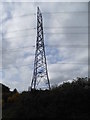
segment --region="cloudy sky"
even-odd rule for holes
[[[0,36],[2,39],[2,44],[0,44],[0,48],[3,47],[0,50],[0,53],[2,53],[2,61],[0,61],[2,64],[3,71],[1,68],[0,71],[2,70],[2,75],[0,72],[0,82],[1,82],[9,86],[12,90],[16,87],[19,91],[26,90],[27,90],[30,85],[32,79],[34,58],[36,37],[36,28],[37,20],[36,18],[37,6],[39,6],[42,12],[43,17],[44,29],[44,33],[45,33],[44,37],[47,62],[48,72],[50,80],[51,85],[59,84],[63,82],[64,81],[71,80],[77,77],[84,77],[88,76],[88,22],[88,4],[87,2],[77,3],[54,3],[42,3],[36,2],[28,3],[20,2],[22,3],[13,2],[15,3],[9,2],[11,3],[5,2],[7,3],[2,3],[2,7],[0,7],[1,11],[0,14],[2,17],[2,19],[0,19],[0,22],[2,26],[0,30]],[[3,76],[3,80],[1,79]]]

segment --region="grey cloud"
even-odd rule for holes
[[[13,49],[24,46],[30,46],[35,45],[36,39],[36,31],[31,31],[19,32],[7,33],[10,31],[19,30],[25,28],[31,28],[36,26],[36,24],[35,20],[36,20],[35,16],[33,17],[25,17],[24,20],[22,16],[22,18],[16,17],[15,16],[23,15],[36,12],[36,6],[39,5],[41,10],[43,13],[44,23],[44,27],[58,27],[69,26],[73,25],[73,26],[77,25],[83,26],[81,25],[87,26],[87,13],[84,17],[83,15],[79,16],[77,15],[75,16],[71,13],[60,15],[48,15],[44,14],[44,12],[48,12],[73,11],[87,11],[87,3],[38,3],[34,4],[30,3],[16,3],[13,5],[5,5],[5,9],[4,11],[6,18],[8,14],[7,12],[7,8],[12,10],[11,12],[12,18],[5,21],[3,25],[4,35],[3,37],[17,37],[16,39],[7,39],[3,40],[3,49]],[[55,84],[59,84],[64,81],[70,80],[78,76],[87,76],[87,72],[88,70],[87,65],[71,64],[58,64],[60,63],[67,62],[65,63],[72,62],[87,62],[88,56],[87,48],[79,48],[60,47],[56,47],[45,47],[46,51],[48,64],[48,70],[51,84],[53,85]],[[11,68],[3,72],[5,73],[4,79],[4,83],[8,84],[11,88],[17,87],[20,91],[23,90],[27,89],[28,85],[30,82],[32,77],[35,48],[31,47],[24,50],[15,52],[9,52],[3,51],[3,67],[11,67]],[[58,34],[53,35],[45,34],[45,44],[50,45],[60,45],[71,44],[88,44],[88,39],[87,35],[72,35],[64,34],[56,35]],[[58,32],[62,33],[73,32],[87,32],[87,29],[83,30],[82,29],[78,29],[78,31],[74,29],[68,29],[62,28],[64,29],[56,30],[46,30],[45,28],[45,32]],[[25,64],[32,64],[32,66],[28,66],[19,68],[12,70],[18,63],[18,65]],[[34,36],[22,38],[18,38],[18,35],[19,36],[23,36],[25,35],[30,36],[33,32]],[[12,6],[14,6],[13,10]],[[50,64],[53,63],[55,64]]]

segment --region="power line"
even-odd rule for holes
[[[21,38],[34,36],[34,34],[29,35],[22,36],[14,37],[10,37],[2,38],[2,40],[11,39]]]
[[[7,69],[14,68],[18,68],[27,66],[31,66],[33,64],[28,64],[24,65],[16,66],[16,65],[12,67],[8,67],[4,68],[5,67],[1,68],[0,69]]]
[[[58,33],[54,32],[56,33],[48,32],[46,33],[44,33],[44,35],[47,34],[51,34],[55,35],[55,34],[59,35],[63,34],[74,35],[74,34],[78,35],[82,34],[80,35],[90,34],[90,33]],[[21,36],[15,37],[10,37],[2,38],[2,40],[9,39],[21,38],[26,37],[34,36],[34,34],[32,34],[30,35]]]
[[[69,29],[67,28],[72,29],[74,28],[75,29],[79,28],[77,29],[83,29],[81,28],[86,29],[90,28],[88,27],[90,26],[64,26],[62,27],[44,27],[44,29]],[[33,27],[35,28],[29,28],[17,30],[5,32],[8,33],[12,33],[22,31],[35,30],[37,28]],[[3,33],[3,32],[2,31],[2,33]]]
[[[55,28],[53,29],[57,28],[55,29],[60,28],[86,28],[90,27],[90,26],[63,26],[59,27],[45,27],[43,28],[50,29],[48,28],[52,29]]]
[[[74,13],[79,14],[86,14],[90,12],[87,11],[65,11],[61,12],[44,12],[41,14],[50,14],[54,15],[59,14],[76,14]],[[35,16],[37,14],[35,13],[29,13],[27,14],[26,14],[18,16],[12,16],[8,18],[14,19],[20,17]]]
[[[84,65],[88,65],[88,62],[84,63],[80,62],[82,63],[78,62],[62,62],[60,63],[50,63],[53,64],[77,64]]]
[[[57,32],[51,33],[53,32],[48,32],[43,34],[73,34],[71,35],[76,34],[90,34],[90,33],[61,33]]]
[[[7,68],[4,67],[0,68],[1,69],[7,69],[14,68],[18,68],[26,66],[34,66],[31,64],[28,64],[24,65],[16,66],[16,65],[12,67],[5,67]],[[49,63],[52,64],[56,64],[54,65],[59,64],[71,64],[84,65],[88,65],[88,63],[72,63],[68,62],[70,63]]]
[[[82,14],[89,13],[88,11],[62,11],[60,12],[42,12],[42,14],[65,14],[72,13],[70,14],[76,13],[77,14],[84,13]]]
[[[81,13],[86,14],[84,13],[89,13],[89,11],[63,11],[61,12],[42,12],[42,14],[60,14],[64,13],[62,14],[75,13],[80,14]],[[35,13],[28,13],[23,15],[17,16],[13,16],[8,18],[15,18],[20,17],[31,16],[35,16],[37,14]]]
[[[4,54],[9,54],[7,53],[3,53],[4,52],[19,52],[17,51],[23,52],[19,50],[23,50],[28,49],[31,47],[32,47],[32,48],[36,46],[28,46],[30,47],[23,47],[14,49],[10,49],[4,50],[6,49],[2,50],[1,49],[3,55]]]
[[[89,46],[87,45],[66,45],[62,44],[60,45],[44,45],[47,47],[63,47],[76,48],[87,48]]]
[[[15,18],[13,19],[20,17],[31,16],[35,16],[37,14],[35,13],[28,13],[30,14],[26,14],[18,16],[15,16],[7,17],[12,19]]]
[[[87,48],[89,46],[87,45],[45,45],[45,47],[63,47],[76,48]],[[21,49],[25,50],[23,49],[29,49],[30,47],[34,48],[36,46],[34,45],[30,46],[20,47],[13,49],[1,49],[2,53],[5,52],[18,52],[18,50],[23,50]],[[8,53],[3,53],[6,54]]]
[[[20,31],[24,31],[31,30],[35,30],[37,28],[25,28],[27,29],[22,29],[13,31],[9,31],[6,33],[12,33]]]

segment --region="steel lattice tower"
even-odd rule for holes
[[[43,23],[42,14],[38,6],[37,9],[37,36],[36,47],[35,58],[34,65],[34,69],[33,76],[31,84],[31,89],[38,89],[38,88],[40,84],[40,88],[43,88],[44,86],[44,89],[50,89],[50,84],[47,70],[47,66],[45,53],[44,42],[43,26]],[[45,86],[42,85],[44,84]]]

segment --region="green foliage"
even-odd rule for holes
[[[52,88],[50,91],[46,90],[45,91],[39,90],[28,92],[23,92],[20,94],[17,92],[13,92],[7,95],[5,93],[5,96],[7,96],[7,102],[3,97],[5,106],[3,108],[3,120],[10,119],[10,118],[15,119],[22,119],[39,118],[59,118],[62,120],[89,120],[90,118],[90,116],[88,108],[89,106],[88,107],[90,96],[90,79],[84,78],[77,78],[77,80],[75,80],[71,83],[67,82],[57,87],[57,86]]]

